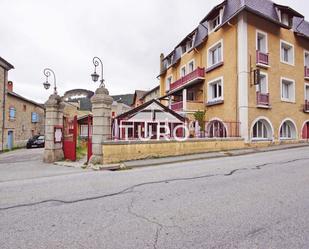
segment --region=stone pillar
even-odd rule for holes
[[[55,143],[54,140],[54,127],[57,126],[63,126],[63,113],[64,105],[61,100],[61,96],[54,94],[50,96],[48,100],[45,104],[45,145],[44,156],[43,161],[47,163],[52,163],[56,161],[62,160],[64,157],[62,143]]]
[[[111,107],[113,99],[109,94],[108,90],[102,86],[97,89],[94,96],[91,98],[92,106],[93,119],[92,150],[93,154],[90,159],[90,164],[96,165],[97,164],[103,164],[103,155],[102,142],[111,139]]]

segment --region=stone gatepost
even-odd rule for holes
[[[108,91],[103,85],[96,90],[95,95],[91,98],[92,106],[93,120],[92,143],[92,152],[93,154],[90,159],[89,163],[94,165],[99,164],[103,164],[103,155],[102,142],[111,139],[111,107],[113,100]]]
[[[62,160],[64,158],[63,149],[63,142],[55,143],[55,127],[63,127],[63,113],[64,105],[60,96],[56,94],[52,94],[49,98],[45,105],[46,116],[45,121],[45,145],[44,156],[43,161],[47,163],[52,163],[56,161]]]

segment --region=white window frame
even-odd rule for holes
[[[181,45],[180,47],[181,51],[181,57],[185,55],[186,53],[187,55],[188,50],[187,46],[187,42],[185,45]],[[183,48],[184,46],[186,51],[184,52],[183,53]]]
[[[207,68],[210,68],[215,66],[224,61],[224,43],[222,38],[221,40],[220,40],[215,43],[210,47],[207,50]],[[217,48],[220,43],[221,45],[221,60],[215,64],[210,65],[210,51],[213,51],[216,46]]]
[[[222,25],[223,15],[224,14],[225,6],[221,8],[218,15],[214,18],[210,20],[208,20],[208,28],[209,34],[210,34],[216,30],[218,30],[216,29]],[[215,28],[212,28],[212,25],[215,19],[219,17],[220,19],[218,26],[217,24]]]
[[[293,140],[297,139],[297,127],[295,123],[292,119],[286,119],[284,120],[283,120],[279,128],[279,134],[278,136],[280,140]],[[284,125],[284,124],[291,125],[290,128],[291,137],[285,136],[281,136],[281,131]]]
[[[295,50],[294,45],[290,43],[283,40],[280,40],[280,62],[288,65],[295,66]],[[284,44],[290,46],[292,50],[292,61],[291,63],[289,62],[284,61],[283,59],[282,50],[282,45]]]
[[[188,65],[188,73],[189,73],[193,72],[196,68],[195,61],[195,59],[193,59],[189,61],[187,67]],[[189,71],[191,62],[193,65],[193,70],[191,72]]]
[[[183,76],[187,75],[187,70],[186,65],[183,65],[180,69],[180,78],[185,77]],[[185,75],[182,75],[182,69],[185,69]]]
[[[269,49],[268,51],[268,34],[265,32],[257,29],[256,32],[256,50],[258,50],[258,35],[260,34],[265,36],[266,43],[265,48],[266,51],[265,52],[261,51],[260,52],[264,53],[268,53]]]
[[[168,91],[170,90],[171,85],[173,82],[173,75],[169,75],[166,79],[165,86],[165,90]],[[170,83],[168,87],[168,82],[170,78]]]
[[[268,73],[264,72],[260,72],[260,76],[261,75],[265,76],[266,80],[266,86],[267,92],[265,93],[269,93],[269,88],[268,77]],[[256,92],[260,92],[259,89],[260,91],[259,87],[260,89],[260,85],[256,85]]]
[[[283,77],[281,77],[280,82],[280,95],[281,101],[285,102],[294,103],[295,103],[296,91],[295,84],[295,80]],[[291,99],[289,99],[283,98],[282,94],[283,86],[282,88],[283,82],[284,81],[288,81],[292,82],[293,88],[293,95]]]
[[[219,77],[217,78],[212,80],[207,83],[207,103],[212,103],[220,101],[223,101],[224,99],[224,79],[223,77]],[[210,88],[212,84],[213,84],[219,81],[220,81],[221,81],[221,97],[217,98],[212,98],[212,93]]]
[[[309,89],[309,83],[305,83],[304,90],[304,99],[309,101],[309,96],[307,96],[307,94],[305,93],[307,93],[306,89],[307,90],[306,88],[308,87]]]

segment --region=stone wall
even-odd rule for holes
[[[147,142],[135,141],[123,141],[103,142],[102,151],[103,149],[103,164],[118,163],[124,161],[152,158],[156,158],[172,156],[185,155],[217,151],[236,149],[241,149],[247,146],[242,139],[191,139],[185,142],[171,141],[156,141],[156,140]]]

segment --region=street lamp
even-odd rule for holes
[[[91,77],[93,81],[93,82],[97,82],[99,80],[99,76],[96,71],[96,69],[100,64],[101,66],[101,74],[100,87],[105,87],[104,83],[103,72],[103,64],[100,58],[96,57],[93,58],[93,63],[95,67],[94,69],[94,73],[90,75],[92,76]]]
[[[52,74],[53,74],[54,82],[54,94],[57,94],[56,78],[54,71],[48,68],[45,68],[43,71],[44,75],[46,76],[46,80],[43,84],[44,88],[47,90],[49,89],[51,85],[48,81],[48,79],[51,75]]]

